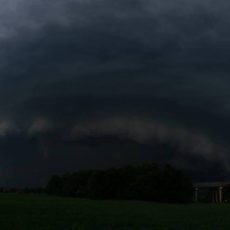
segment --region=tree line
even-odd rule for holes
[[[97,199],[141,200],[159,202],[178,202],[183,203],[192,201],[192,183],[189,177],[188,177],[181,171],[169,165],[161,166],[151,163],[146,163],[136,166],[128,166],[120,168],[113,168],[106,170],[85,170],[72,173],[68,173],[61,176],[56,175],[51,178],[47,185],[46,190],[47,194],[75,197]]]

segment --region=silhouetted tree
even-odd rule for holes
[[[54,175],[50,180],[48,183],[48,184],[46,188],[47,193],[57,195],[62,195],[63,183],[61,179],[62,178],[56,175]]]
[[[51,194],[76,197],[80,197],[98,199],[132,199],[161,202],[190,202],[192,199],[192,185],[191,180],[180,171],[169,165],[161,167],[151,163],[146,163],[138,166],[127,166],[119,169],[97,170],[87,170],[61,176],[53,176],[47,186],[46,191]]]

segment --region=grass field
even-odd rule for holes
[[[168,229],[181,230],[191,229],[195,230],[230,229],[230,205],[220,205],[202,204],[182,205],[158,204],[141,202],[123,201],[94,201],[66,198],[52,197],[41,195],[28,195],[0,194],[0,230],[63,230],[88,229],[103,230],[116,229],[129,230],[134,229],[155,230],[160,229],[164,230]]]

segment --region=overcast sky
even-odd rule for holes
[[[195,0],[57,0],[0,0],[0,180],[0,185],[43,185],[52,174],[73,171],[84,168],[110,167],[147,160],[171,163],[187,170],[198,180],[205,178],[212,179],[212,175],[217,175],[218,179],[227,178],[230,174],[229,120],[230,112],[230,15],[230,2],[209,0],[200,1]]]

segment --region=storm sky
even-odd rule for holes
[[[103,168],[136,163],[143,161],[155,161],[161,163],[170,163],[188,171],[195,180],[230,179],[230,148],[229,143],[230,89],[230,2],[209,0],[200,1],[196,0],[71,0],[0,0],[1,5],[0,12],[0,186],[31,186],[44,185],[52,174],[70,172],[87,168]]]

